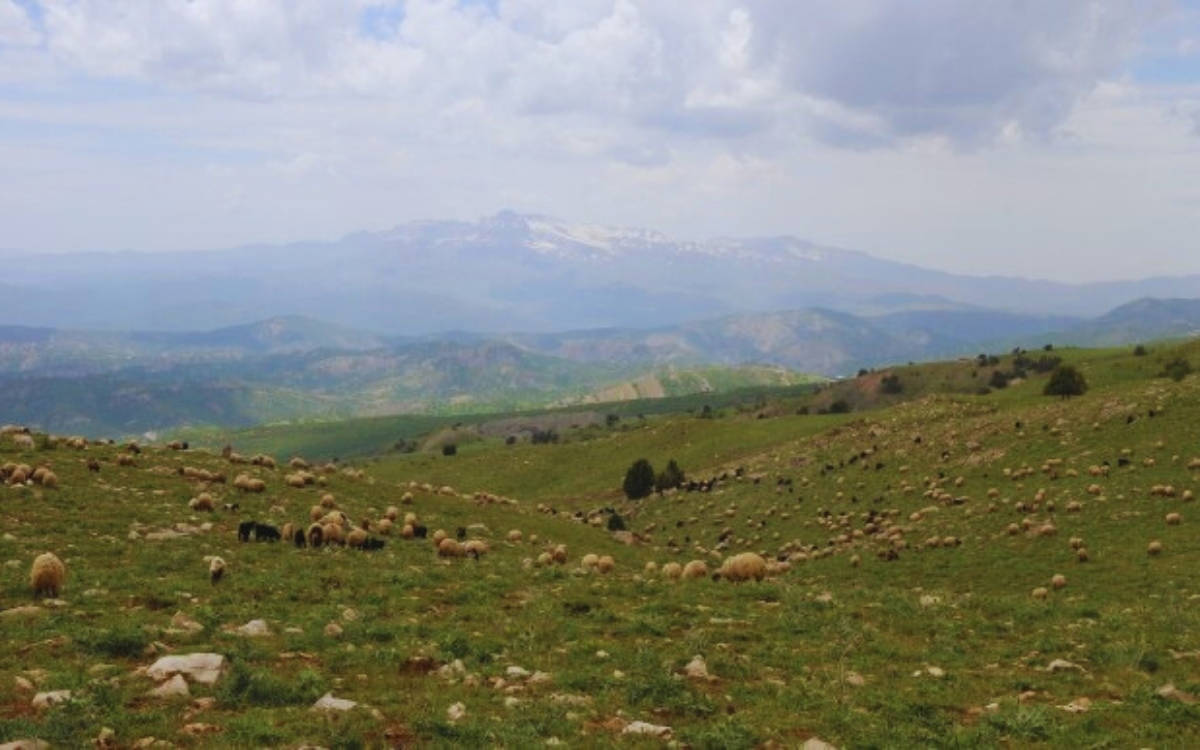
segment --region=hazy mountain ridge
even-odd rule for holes
[[[42,327],[120,330],[204,330],[301,313],[344,326],[388,335],[426,335],[448,330],[545,332],[602,328],[653,328],[736,315],[821,307],[858,314],[929,308],[931,299],[948,308],[972,306],[1031,315],[1094,316],[1139,297],[1200,297],[1200,276],[1076,285],[1007,277],[976,277],[952,274],[787,237],[678,240],[652,230],[569,223],[548,217],[503,212],[477,221],[418,221],[380,232],[358,232],[332,242],[307,242],[181,253],[119,253],[11,256],[0,300],[0,319]],[[912,302],[881,307],[879,299],[911,298]]]

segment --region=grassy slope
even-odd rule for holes
[[[123,744],[148,734],[193,746],[374,745],[405,739],[426,744],[525,747],[556,736],[570,746],[603,747],[614,743],[614,716],[666,724],[691,747],[749,747],[768,740],[791,747],[812,735],[853,747],[971,746],[1190,747],[1200,742],[1200,708],[1154,694],[1167,681],[1196,694],[1200,622],[1195,504],[1148,494],[1153,484],[1200,490],[1186,464],[1199,451],[1200,376],[1177,383],[1152,377],[1170,351],[1138,359],[1118,351],[1068,351],[1094,385],[1089,395],[1067,401],[1040,397],[1041,378],[986,396],[930,395],[877,412],[821,417],[781,416],[765,419],[731,409],[719,419],[661,416],[622,430],[586,428],[559,445],[505,445],[496,437],[465,446],[458,456],[402,455],[370,463],[363,481],[335,475],[327,487],[354,518],[377,515],[412,480],[512,495],[520,505],[501,506],[418,492],[412,507],[433,528],[483,523],[494,550],[480,561],[438,562],[427,543],[394,541],[374,555],[236,543],[234,531],[240,517],[300,521],[320,490],[285,488],[278,473],[254,469],[270,483],[267,495],[241,499],[243,513],[214,515],[212,531],[168,543],[126,539],[133,520],[159,527],[190,519],[185,503],[197,488],[169,472],[180,464],[233,468],[206,454],[152,452],[133,469],[110,464],[111,449],[41,451],[19,457],[8,440],[0,441],[0,459],[48,460],[62,478],[62,490],[2,490],[0,557],[15,561],[0,583],[3,606],[29,603],[24,572],[35,553],[54,548],[72,569],[62,606],[28,619],[4,618],[0,672],[0,739],[39,734],[57,745],[79,746],[109,725]],[[775,552],[790,540],[834,551],[761,583],[667,582],[640,573],[646,561],[705,559],[726,526],[732,531],[732,548]],[[216,695],[216,707],[191,714],[185,703],[160,705],[141,696],[152,685],[131,671],[153,660],[141,650],[155,640],[176,651],[217,650],[232,657],[235,667],[212,689],[193,686],[194,695]],[[741,464],[761,481],[731,479],[709,493],[678,494],[629,504],[615,492],[624,466],[643,455],[657,463],[674,456],[694,477]],[[861,512],[895,508],[909,546],[895,562],[877,560],[875,538],[829,541],[863,527]],[[629,548],[560,511],[612,505],[649,541]],[[82,698],[74,708],[33,714],[12,677],[36,666],[43,689],[73,688]],[[317,718],[306,707],[327,690],[371,705],[336,721]],[[489,684],[512,664],[551,673],[553,684],[508,691]],[[569,545],[569,565],[527,569],[521,563],[551,542]],[[425,674],[411,659],[422,654],[440,663],[459,658],[476,679]],[[580,554],[612,553],[618,566],[609,577],[576,572]],[[1057,537],[1008,536],[1005,527],[1024,518],[1058,524]],[[704,655],[715,682],[695,682],[675,675],[694,654]],[[265,616],[275,635],[247,640],[221,631]],[[210,587],[202,557],[215,552],[230,562],[229,580]],[[192,636],[165,632],[176,609],[207,626]],[[1029,596],[1057,572],[1069,583],[1043,603]],[[942,474],[941,488],[968,501],[947,506],[923,493]],[[219,733],[192,738],[180,732],[186,722],[210,723]],[[1057,507],[1017,512],[1042,488]],[[1066,542],[1082,536],[1092,560],[1078,564]],[[921,548],[932,535],[962,538],[955,548]],[[1051,673],[1043,668],[1058,657],[1086,670]],[[449,722],[444,710],[458,700],[468,708],[464,720]],[[1085,696],[1091,711],[1075,714],[1057,708]],[[1111,462],[1108,478],[1088,477],[1088,465]],[[105,462],[99,477],[82,468],[86,456]],[[509,527],[526,532],[520,545],[501,541]],[[340,639],[321,634],[331,620],[346,628]],[[1157,559],[1144,552],[1151,538],[1166,545]],[[1169,510],[1184,514],[1181,527],[1163,524]],[[1042,470],[1049,458],[1063,459],[1056,474]],[[539,501],[556,506],[558,515],[536,511]],[[1071,499],[1084,503],[1080,513],[1064,512]],[[860,688],[845,680],[852,671],[865,679]],[[1196,361],[1200,345],[1183,348]],[[871,459],[848,462],[869,448]]]

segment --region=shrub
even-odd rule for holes
[[[1133,352],[1134,356],[1139,356],[1137,357],[1145,356],[1149,353],[1147,349],[1144,345],[1140,344],[1135,347]]]
[[[655,480],[655,489],[661,492],[667,489],[676,488],[683,484],[685,477],[683,472],[679,467],[674,459],[670,459],[665,470],[658,474]]]
[[[881,383],[881,391],[886,394],[900,394],[903,390],[903,385],[898,375],[894,374],[890,374],[882,378]]]
[[[829,408],[828,413],[835,414],[843,414],[848,413],[852,410],[849,404],[845,399],[839,399],[832,403]]]
[[[535,429],[531,435],[531,442],[534,444],[544,444],[557,443],[559,440],[559,435],[553,428],[543,430]]]
[[[989,381],[989,387],[997,389],[1004,389],[1009,383],[1009,375],[1000,370],[994,370]]]
[[[622,531],[626,530],[626,525],[622,516],[617,513],[613,513],[609,518],[607,522],[607,527],[610,532]]]
[[[1159,377],[1168,377],[1177,382],[1182,380],[1193,371],[1193,368],[1188,360],[1181,357],[1177,357],[1164,365],[1163,370],[1159,373]]]
[[[442,446],[442,456],[455,456],[457,453],[457,448],[456,444],[452,443],[448,443]]]
[[[1071,396],[1080,395],[1086,392],[1088,386],[1084,377],[1075,367],[1064,365],[1056,368],[1051,376],[1044,389],[1043,394],[1060,396],[1065,399]]]
[[[635,461],[629,468],[626,473],[623,484],[624,493],[630,499],[640,499],[649,495],[654,488],[656,476],[652,466],[648,460],[643,458]]]

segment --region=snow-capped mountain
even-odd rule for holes
[[[1074,285],[1006,277],[968,277],[930,270],[787,237],[733,238],[685,242],[648,229],[610,227],[505,211],[478,221],[415,221],[380,232],[358,232],[336,241],[183,253],[126,253],[9,257],[0,297],[0,323],[75,328],[186,330],[213,328],[295,313],[387,334],[418,334],[454,330],[531,332],[610,327],[648,328],[739,314],[822,307],[848,312],[876,314],[909,310],[988,308],[1022,313],[1092,316],[1139,297],[1200,297],[1200,276],[1104,284]]]

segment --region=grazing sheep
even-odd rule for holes
[[[465,553],[463,545],[456,540],[444,536],[437,544],[437,553],[439,557],[463,557]]]
[[[50,551],[40,555],[33,561],[30,578],[34,596],[47,595],[56,599],[65,582],[66,570],[64,563]]]
[[[325,544],[334,544],[345,545],[345,534],[343,528],[340,524],[332,523],[327,523],[323,525],[323,539]]]
[[[599,573],[604,574],[611,573],[615,566],[615,562],[611,555],[604,555],[599,557],[596,563],[595,568]]]
[[[414,538],[414,527],[410,524],[404,524],[401,530],[401,534],[402,538],[409,539]]]
[[[327,509],[332,509],[336,508],[336,504],[334,496],[328,492],[322,495],[320,502],[320,507]]]
[[[507,540],[511,543],[520,543],[522,540],[522,531],[515,529],[513,529],[508,532],[507,536]]]
[[[43,488],[50,489],[54,489],[58,487],[59,481],[57,475],[48,468],[44,469],[39,482]]]
[[[1157,540],[1149,542],[1147,549],[1147,553],[1152,556],[1158,556],[1163,550],[1163,546],[1161,542]]]
[[[1076,557],[1078,562],[1087,562],[1089,559],[1089,555],[1088,551],[1085,547],[1081,547],[1076,550]]]
[[[318,505],[315,505],[310,508],[310,522],[316,522],[321,520],[325,515],[325,509]]]
[[[677,580],[681,577],[682,571],[682,566],[677,562],[667,562],[662,567],[662,571],[663,577],[669,580]]]
[[[304,459],[298,456],[290,458],[288,464],[290,468],[295,469],[307,470],[311,467],[310,463]]]
[[[563,544],[559,544],[552,550],[551,555],[555,563],[560,564],[564,564],[567,560],[567,547]]]
[[[652,561],[648,561],[643,568],[644,574],[649,575],[655,574],[658,570],[658,566],[656,562]]]
[[[299,548],[303,548],[306,546],[307,542],[304,530],[300,529],[295,529],[293,533],[292,540],[295,546]]]
[[[1165,515],[1165,522],[1169,525],[1180,525],[1182,521],[1182,516],[1177,512],[1172,512]]]
[[[215,507],[212,496],[208,493],[203,492],[198,495],[190,499],[188,504],[190,509],[197,511],[213,511]]]
[[[593,569],[597,566],[599,558],[595,553],[586,553],[581,559],[581,566],[588,569]]]
[[[428,534],[428,530],[426,526],[422,524],[417,523],[412,525],[413,535],[416,538],[422,539],[426,538]]]
[[[286,522],[283,526],[280,533],[281,533],[282,539],[290,541],[294,539],[295,524],[291,522]]]
[[[705,561],[696,559],[689,562],[683,567],[681,574],[681,578],[685,580],[704,578],[708,577],[708,567]]]
[[[1055,574],[1050,581],[1054,589],[1063,589],[1067,584],[1067,580],[1065,576],[1061,574]]]
[[[210,561],[209,567],[210,581],[214,586],[223,577],[226,567],[225,561],[219,557],[213,557]]]
[[[414,501],[414,496],[412,492],[405,491],[401,498],[401,504],[410,504]]]
[[[536,562],[538,566],[542,567],[549,566],[553,562],[553,558],[549,552],[543,552],[538,555]]]
[[[89,471],[98,473],[101,469],[100,463],[95,459],[89,459],[87,462],[87,467]]]
[[[14,443],[19,450],[32,451],[35,447],[35,443],[33,438],[30,434],[18,433],[12,436]]]
[[[418,519],[417,514],[409,512],[405,514],[404,521],[405,524],[413,525],[414,527],[417,525]]]
[[[116,463],[120,466],[133,466],[137,463],[134,455],[127,453],[117,454]]]
[[[436,546],[440,545],[440,543],[448,537],[447,533],[442,529],[436,529],[431,538],[433,544]]]
[[[1049,595],[1049,590],[1044,587],[1037,587],[1032,590],[1031,594],[1033,598],[1040,600],[1045,600]]]
[[[389,520],[393,522],[397,520],[399,513],[397,506],[389,506],[385,512],[384,517]]]
[[[308,546],[315,548],[321,547],[325,540],[324,532],[324,528],[321,524],[313,522],[308,528],[307,535]]]
[[[252,520],[240,523],[238,529],[238,538],[240,542],[248,542],[255,529],[256,522]]]
[[[760,581],[766,576],[766,561],[759,555],[752,552],[746,552],[729,557],[723,563],[717,573],[720,578],[734,582],[742,582],[751,580]]]
[[[363,548],[368,538],[367,532],[363,529],[359,528],[355,528],[346,535],[346,542],[349,547],[359,549]]]
[[[464,554],[478,560],[480,557],[488,552],[489,548],[485,541],[478,539],[471,539],[463,544],[463,550]]]
[[[383,535],[390,535],[392,532],[394,524],[392,519],[386,517],[379,520],[377,525],[379,533]]]

